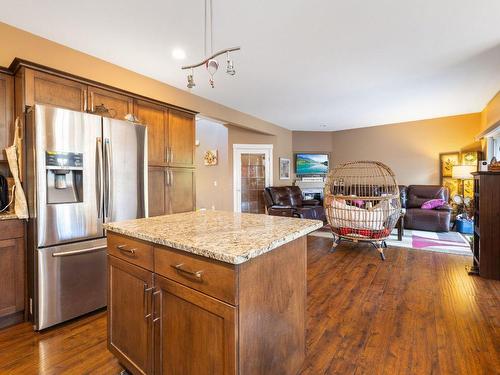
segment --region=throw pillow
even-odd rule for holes
[[[438,207],[443,206],[445,203],[446,202],[442,199],[432,199],[423,203],[421,207],[422,209],[431,210]]]

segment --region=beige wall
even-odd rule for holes
[[[231,174],[232,170],[229,163],[228,150],[228,128],[222,124],[204,119],[197,119],[196,126],[196,138],[199,144],[196,148],[196,205],[197,209],[203,208],[232,211],[232,185]],[[214,149],[218,151],[218,163],[214,166],[205,166],[203,158],[206,151]]]
[[[198,119],[196,129],[196,138],[200,143],[196,150],[196,159],[197,175],[196,194],[197,208],[228,210],[233,210],[233,144],[272,144],[274,161],[273,168],[273,185],[285,185],[290,184],[292,180],[279,180],[279,156],[291,158],[291,151],[285,152],[279,151],[278,138],[277,136],[260,133],[232,125],[223,125],[210,120]],[[206,167],[203,162],[203,154],[210,149],[218,149],[218,166]],[[291,150],[291,136],[290,143],[285,145]]]
[[[231,210],[233,205],[232,188],[232,143],[272,143],[274,147],[274,180],[279,183],[278,174],[278,157],[292,157],[292,132],[281,127],[182,90],[83,53],[2,23],[0,23],[0,66],[9,66],[14,58],[17,57],[135,93],[198,112],[203,115],[229,125],[226,129],[227,135],[216,139],[206,132],[206,126],[199,127],[200,134],[211,147],[224,151],[220,158],[221,168],[217,168],[217,173],[200,166],[197,175],[197,194],[199,194],[199,206],[210,208],[214,205],[218,208]],[[220,172],[217,189],[212,186]],[[218,127],[217,134],[222,134],[222,130]],[[215,194],[217,199],[209,198]],[[223,201],[218,199],[223,197]]]
[[[500,90],[491,100],[481,113],[481,132],[491,127],[496,124],[500,123]]]
[[[261,132],[276,135],[276,148],[278,153],[291,153],[291,131],[287,130],[276,125],[217,103],[131,71],[78,51],[50,41],[0,22],[0,66],[9,66],[14,58],[17,57],[57,69],[155,99],[198,112],[208,117]]]
[[[364,128],[330,132],[332,146],[331,150],[332,165],[353,160],[375,160],[383,162],[393,169],[400,184],[439,184],[439,153],[459,150],[475,141],[475,136],[479,133],[481,120],[481,113],[463,115],[426,120]],[[315,142],[314,132],[294,132],[293,137],[294,152],[296,145],[300,145],[301,151],[306,151],[304,141]],[[325,133],[318,137],[326,138]]]
[[[292,141],[292,148],[294,152],[298,152],[302,151],[307,152],[329,152],[333,149],[333,145],[332,132],[318,132],[298,131],[294,131]]]

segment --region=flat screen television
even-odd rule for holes
[[[295,173],[298,175],[326,175],[329,170],[329,154],[303,153],[296,153],[295,156]]]

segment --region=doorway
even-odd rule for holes
[[[273,148],[273,144],[233,144],[233,168],[234,210],[236,212],[259,213],[265,213],[264,192],[264,188],[273,184],[272,179],[273,173],[272,168]]]

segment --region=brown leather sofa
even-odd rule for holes
[[[281,186],[277,187],[266,187],[264,193],[264,197],[268,215],[294,217],[326,221],[325,212],[323,207],[320,201],[312,199],[308,200],[303,200],[301,189],[297,186]]]
[[[448,204],[449,198],[449,192],[447,188],[437,185],[411,185],[407,186],[399,186],[402,208],[406,209],[404,220],[404,227],[408,229],[412,229],[428,231],[445,232],[449,231],[451,216],[451,208]],[[444,206],[430,210],[421,209],[422,204],[431,199],[443,199],[446,203]]]

